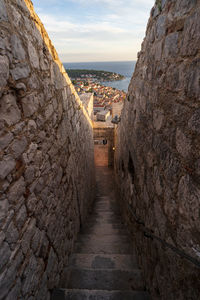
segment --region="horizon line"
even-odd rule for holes
[[[97,63],[112,62],[135,62],[138,60],[122,60],[116,61],[118,60],[112,61],[106,60],[108,61],[83,61],[75,62],[77,61],[69,62],[64,61],[61,63]]]

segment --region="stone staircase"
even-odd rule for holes
[[[112,172],[107,168],[97,168],[97,194],[92,214],[88,218],[85,225],[80,233],[75,246],[74,252],[70,259],[70,263],[65,273],[66,273],[61,283],[61,289],[55,290],[52,296],[52,300],[135,300],[150,300],[148,293],[144,291],[145,287],[141,276],[141,272],[138,268],[136,259],[130,237],[121,219],[119,209],[115,200],[114,194]]]

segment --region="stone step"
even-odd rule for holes
[[[121,218],[121,215],[122,214],[111,211],[103,211],[97,210],[93,212],[93,213],[90,217],[90,218],[95,217],[100,217],[98,216],[103,217],[111,217],[115,216],[119,218]]]
[[[69,280],[66,284],[66,286],[61,286],[61,288],[78,289],[101,290],[110,290],[108,291],[117,290],[144,290],[144,285],[142,281],[141,275],[141,271],[138,269],[134,269],[130,271],[129,270],[123,271],[125,270],[95,269],[88,269],[70,268],[70,275]]]
[[[125,225],[121,219],[120,218],[112,217],[93,217],[89,219],[85,225],[84,223],[84,227],[93,226],[97,225],[100,226],[102,224],[114,224],[118,225],[125,226]]]
[[[94,206],[92,207],[95,209],[109,209],[114,208],[119,211],[119,207],[117,203],[115,202],[110,202],[112,201],[106,202],[102,202],[98,201],[100,202],[95,202]]]
[[[91,218],[86,222],[88,223],[84,226],[95,226],[97,223],[98,227],[100,224],[116,224],[116,227],[118,224],[118,226],[122,225],[120,226],[124,226],[124,223],[120,220],[115,220],[111,219],[105,220],[107,219],[102,220],[101,218]]]
[[[109,254],[98,254],[100,255],[94,254],[81,254],[77,253],[79,254],[73,254],[70,259],[69,266],[73,266],[74,268],[79,267],[77,268],[90,269],[110,269],[129,270],[135,269],[138,267],[136,257],[132,255]]]
[[[122,223],[121,220],[121,218],[117,216],[113,215],[114,216],[110,215],[94,215],[91,219],[90,217],[90,222],[105,223]]]
[[[150,298],[147,292],[143,291],[121,291],[117,290],[113,291],[97,290],[77,289],[71,289],[67,290],[63,289],[59,289],[55,290],[51,299],[52,300],[150,300]]]
[[[109,235],[97,236],[96,234],[92,235],[88,235],[87,234],[83,235],[80,235],[77,242],[75,244],[74,253],[78,253],[99,254],[132,254],[133,252],[133,247],[132,243],[130,243],[128,235]]]
[[[117,229],[115,225],[114,227],[116,228],[113,228],[112,224],[99,224],[95,226],[84,226],[81,230],[80,234],[95,234],[96,236],[101,235],[112,235],[110,234],[117,235],[126,235],[127,233],[127,229],[125,229],[123,225],[119,226],[118,227]]]
[[[94,205],[105,205],[110,204],[108,205],[112,204],[115,204],[117,207],[118,203],[118,202],[110,197],[100,197],[96,198]]]
[[[79,234],[77,243],[81,243],[83,246],[88,245],[98,244],[100,246],[101,244],[105,244],[114,243],[114,244],[119,243],[120,245],[123,243],[130,243],[130,237],[128,234],[120,235],[111,234],[109,235],[101,235],[97,236],[96,233],[92,234],[85,234],[81,233],[83,234]]]
[[[98,207],[94,207],[93,210],[93,214],[98,213],[103,213],[101,214],[105,213],[109,213],[114,212],[112,213],[116,214],[120,215],[120,212],[118,208],[112,207],[106,207],[102,208]]]

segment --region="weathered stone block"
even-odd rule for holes
[[[196,110],[188,122],[188,124],[189,128],[190,128],[194,131],[198,133],[200,133],[200,109]]]
[[[12,145],[11,148],[13,152],[13,156],[16,158],[17,158],[24,152],[26,148],[28,143],[26,138],[24,137],[19,138],[21,139],[15,139],[15,140]]]
[[[3,242],[3,243],[0,248],[0,258],[1,256],[0,265],[0,271],[1,271],[3,267],[7,264],[9,259],[11,255],[11,251],[7,242]]]
[[[26,294],[26,298],[29,298],[28,295],[30,296],[35,289],[36,291],[38,284],[39,286],[39,273],[38,275],[39,267],[36,258],[32,255],[23,274],[24,281],[23,279],[22,284],[22,292],[25,297]]]
[[[31,247],[34,253],[36,253],[39,247],[41,235],[41,233],[39,229],[36,229],[36,230],[31,242]]]
[[[187,138],[180,129],[177,129],[176,134],[176,147],[178,152],[184,157],[188,157],[191,153],[191,143],[190,139]]]
[[[25,182],[23,177],[19,177],[21,178],[13,184],[10,188],[8,194],[8,198],[10,203],[16,203],[19,198],[25,193]]]
[[[186,76],[184,77],[184,81],[185,89],[187,93],[187,96],[191,98],[195,98],[195,99],[199,100],[200,88],[199,79],[200,81],[200,59],[195,59],[191,65],[186,67],[185,70],[185,71],[187,70],[188,71]]]
[[[156,37],[159,39],[163,38],[165,36],[166,30],[166,19],[167,19],[165,15],[160,15],[162,16],[159,16],[157,21],[156,28]]]
[[[6,176],[14,169],[16,164],[15,161],[12,157],[13,156],[8,155],[4,157],[2,161],[0,161],[0,177],[1,179],[5,179]]]
[[[10,290],[15,282],[19,269],[20,268],[22,267],[22,263],[24,258],[20,250],[15,254],[13,261],[12,259],[12,261],[0,276],[0,294],[2,299],[5,299]]]
[[[22,206],[19,210],[16,216],[16,218],[15,218],[18,229],[20,230],[23,226],[27,217],[27,213],[25,205],[22,205]]]
[[[0,137],[0,149],[2,150],[8,146],[9,144],[13,139],[14,138],[12,133],[9,132],[4,135]]]
[[[0,55],[0,96],[2,95],[2,91],[5,86],[6,86],[9,75],[9,61],[7,57],[8,56],[4,56]]]
[[[9,126],[12,125],[13,125],[19,121],[21,117],[21,114],[16,102],[16,98],[14,95],[10,94],[6,95],[5,95],[1,98],[0,105],[0,119],[5,121]]]
[[[178,54],[179,49],[178,48],[178,40],[179,36],[178,32],[174,32],[176,33],[172,33],[168,35],[165,39],[164,50],[164,56],[165,58],[174,57]]]
[[[161,0],[161,5],[162,9],[163,9],[167,1],[168,0]]]
[[[193,226],[197,226],[197,230],[200,230],[198,229],[199,219],[199,207],[198,202],[200,198],[200,189],[194,183],[189,175],[187,175],[182,177],[179,183],[178,190],[179,211],[180,214],[182,218],[182,222],[186,223],[188,227]],[[192,216],[192,218],[189,217]]]
[[[14,249],[13,244],[15,244],[17,241],[19,237],[19,233],[16,227],[13,222],[12,220],[10,224],[11,225],[9,225],[5,234],[6,236],[6,240],[10,246],[10,247]]]
[[[31,164],[25,171],[25,175],[24,173],[26,183],[29,184],[33,182],[35,175],[35,166],[31,166]]]
[[[39,67],[39,57],[37,52],[35,48],[31,42],[29,40],[28,47],[28,51],[30,60],[33,67],[38,69]]]
[[[20,295],[21,285],[21,281],[22,280],[18,279],[14,286],[6,297],[7,300],[19,299]]]
[[[15,125],[16,126],[12,129],[12,133],[16,135],[21,134],[22,131],[25,126],[25,121],[24,123],[23,121],[19,123]]]
[[[47,255],[48,255],[49,243],[48,238],[47,240],[46,232],[44,231],[42,231],[42,233],[40,241],[40,246],[38,250],[39,256],[45,259],[46,259]]]
[[[25,0],[15,0],[16,4],[22,9],[26,12],[29,13],[29,10],[25,2],[23,1]]]
[[[0,221],[6,218],[9,207],[9,204],[7,199],[5,197],[4,199],[0,199]]]
[[[22,101],[22,105],[25,118],[26,117],[32,116],[38,109],[39,105],[37,95],[33,94],[30,95],[26,97],[21,100]]]
[[[156,130],[160,130],[162,126],[164,118],[164,116],[163,112],[158,110],[154,110],[153,115],[153,123],[154,127]]]
[[[11,37],[11,41],[12,53],[15,59],[19,59],[17,60],[21,61],[25,60],[26,57],[24,47],[22,46],[22,42],[20,38],[16,35],[14,33]]]
[[[0,5],[0,21],[8,21],[7,9],[6,8],[5,1],[3,0],[1,0]]]
[[[27,78],[29,76],[30,72],[30,68],[28,64],[22,63],[20,64],[19,64],[13,69],[11,71],[12,76],[14,80],[18,80],[20,79]]]
[[[53,113],[54,109],[52,103],[50,103],[45,109],[45,118],[48,119],[50,118]]]
[[[31,248],[30,246],[31,240],[34,234],[35,230],[35,224],[36,222],[34,218],[30,219],[29,219],[26,225],[25,231],[22,237],[21,244],[22,251],[24,255],[27,255],[27,253],[30,249]]]
[[[193,14],[189,17],[186,20],[184,28],[184,33],[182,41],[181,50],[181,54],[185,56],[188,55],[188,56],[196,54],[199,48],[200,38],[199,34],[200,28],[200,22],[199,15],[200,9],[198,8],[199,9],[195,10]],[[188,0],[187,3],[189,4]]]
[[[194,8],[197,3],[197,0],[189,0],[191,1],[185,0],[178,0],[176,1],[175,10],[175,17],[178,17],[183,16],[188,13],[189,13],[189,11],[193,8]]]
[[[59,69],[58,65],[54,62],[52,66],[51,67],[51,76],[52,84],[55,84],[56,89],[62,89],[63,87],[63,76]]]
[[[29,120],[28,125],[28,130],[30,133],[34,133],[36,131],[37,127],[37,126],[34,120]]]

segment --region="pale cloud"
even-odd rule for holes
[[[37,3],[36,10],[60,56],[63,61],[85,61],[89,60],[93,61],[110,60],[132,60],[136,59],[138,50],[140,52],[140,46],[144,36],[147,22],[150,12],[150,8],[154,5],[154,0],[65,0],[39,0],[32,0]],[[72,2],[77,9],[71,10],[70,14],[67,9],[62,11],[62,6],[56,5],[65,3],[69,6]],[[52,5],[50,9],[41,8],[40,3]]]
[[[122,33],[126,32],[126,30],[117,26],[116,26],[111,23],[106,21],[100,22],[82,24],[77,22],[73,23],[69,21],[63,21],[51,15],[40,14],[40,17],[45,26],[47,31],[53,33],[57,33],[62,32],[66,34],[71,33],[75,33],[75,32],[79,34],[86,33],[91,33],[95,34],[99,32],[103,32],[115,34]]]

